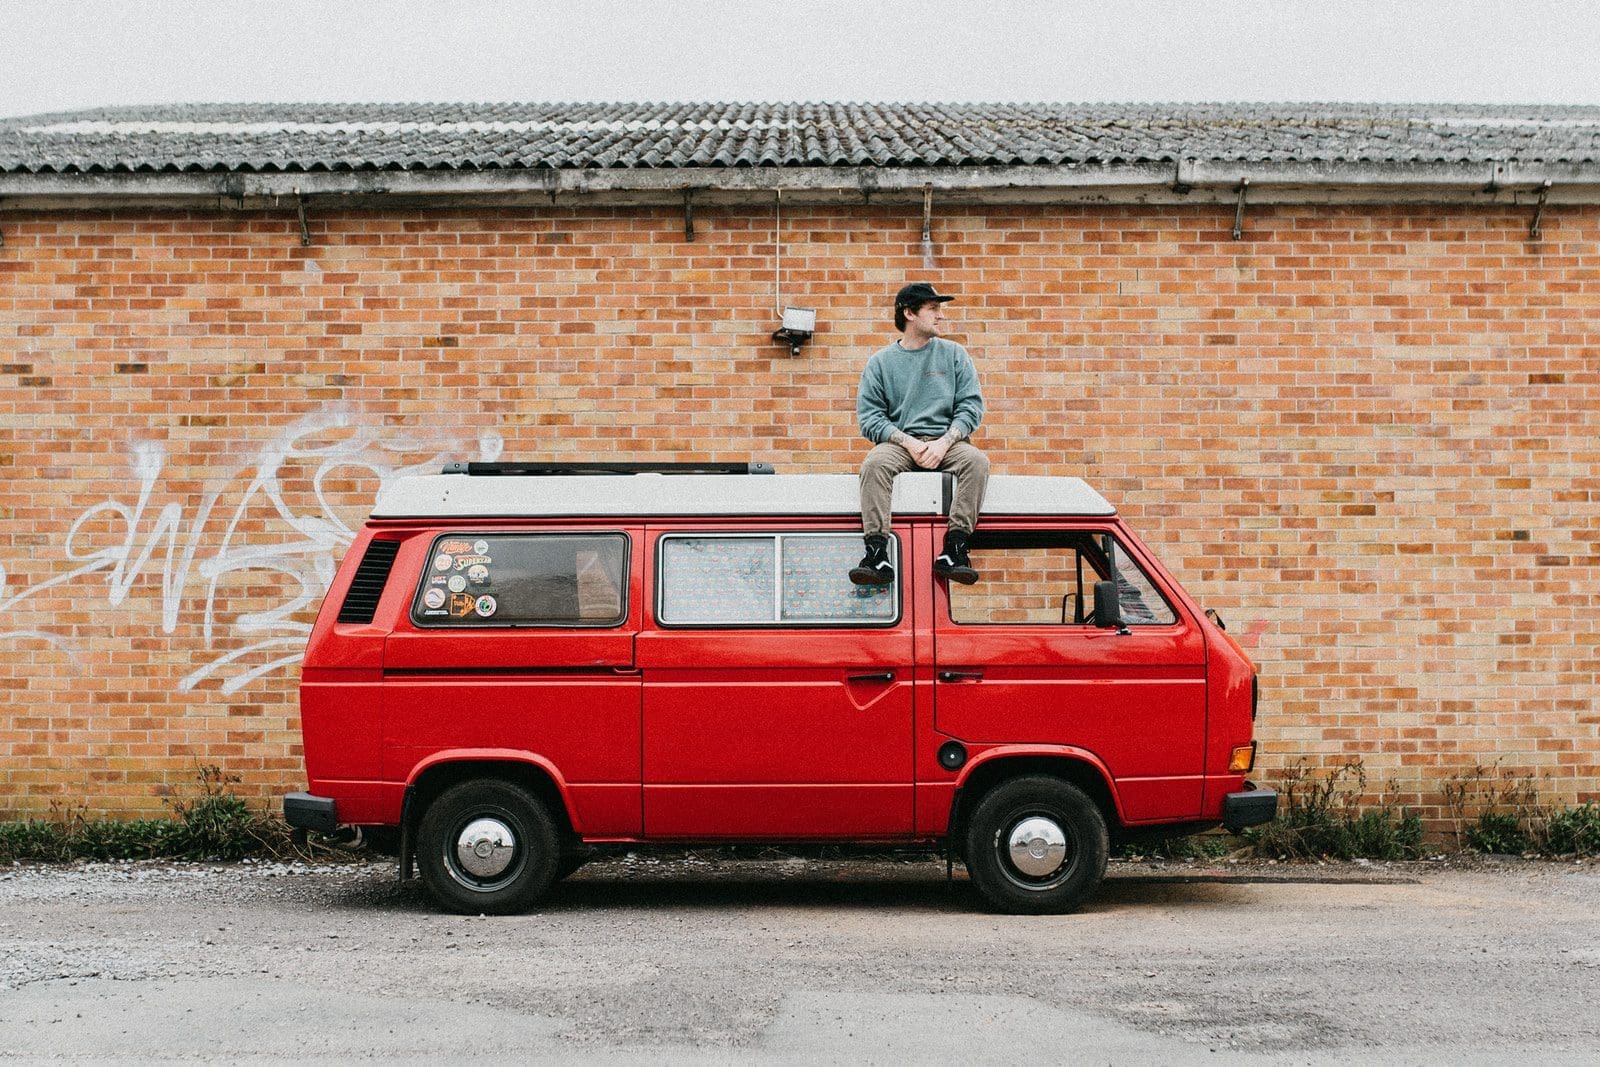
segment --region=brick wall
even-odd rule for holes
[[[1195,595],[1221,612],[1263,669],[1265,779],[1304,758],[1322,767],[1359,755],[1372,785],[1438,817],[1443,780],[1479,763],[1534,776],[1550,803],[1600,796],[1600,262],[1600,207],[1552,209],[1535,244],[1521,208],[1251,206],[1240,242],[1227,207],[942,208],[935,223],[936,268],[923,268],[916,209],[784,206],[781,299],[818,309],[819,334],[796,360],[767,338],[777,323],[772,210],[698,207],[692,243],[676,210],[637,209],[312,213],[313,247],[302,248],[290,215],[0,213],[0,754],[0,817],[85,800],[93,812],[152,814],[204,764],[221,764],[263,799],[301,784],[293,667],[318,595],[381,477],[445,457],[772,458],[786,471],[853,471],[864,448],[853,427],[853,385],[866,354],[893,336],[887,296],[910,277],[956,292],[957,335],[976,356],[991,410],[979,437],[1001,472],[1082,474],[1115,502]]]

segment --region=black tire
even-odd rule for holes
[[[418,827],[417,861],[422,881],[443,908],[462,914],[511,914],[529,909],[548,889],[554,880],[560,854],[554,822],[543,804],[521,788],[504,781],[483,779],[466,781],[449,788],[429,805]]]
[[[1075,785],[1052,776],[1029,776],[1003,782],[984,795],[973,810],[967,829],[965,859],[972,882],[984,899],[997,910],[1014,914],[1058,914],[1073,911],[1097,888],[1104,876],[1109,849],[1107,826],[1098,806]]]

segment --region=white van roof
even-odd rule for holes
[[[760,475],[730,474],[475,475],[454,473],[394,478],[382,487],[372,513],[373,519],[456,518],[846,515],[860,515],[859,482],[857,475],[833,474]],[[997,475],[990,478],[982,514],[1110,516],[1116,509],[1081,479],[1068,477]],[[952,479],[935,471],[902,474],[895,481],[892,507],[897,515],[946,515]]]

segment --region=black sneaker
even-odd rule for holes
[[[971,567],[966,545],[966,537],[953,530],[946,533],[942,554],[934,560],[933,569],[934,573],[957,583],[967,585],[976,583],[979,579],[979,573]]]
[[[894,580],[894,568],[889,559],[887,537],[879,535],[865,537],[866,553],[860,564],[849,572],[850,579],[854,584],[875,586],[891,584]]]

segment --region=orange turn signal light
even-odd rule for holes
[[[1229,773],[1246,773],[1252,770],[1256,752],[1256,743],[1252,741],[1250,745],[1238,746],[1232,749],[1229,765]]]

